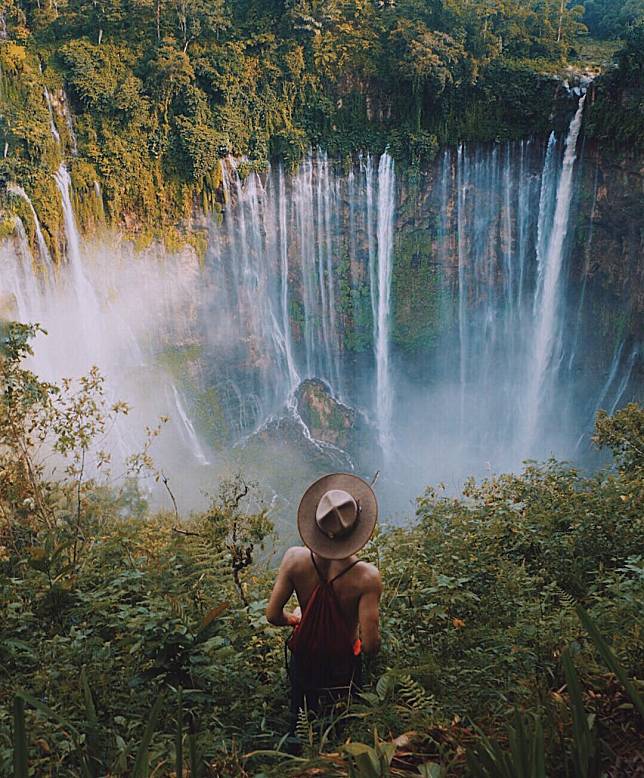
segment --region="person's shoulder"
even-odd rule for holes
[[[303,546],[294,546],[287,549],[284,554],[282,562],[282,565],[290,568],[299,564],[303,560],[310,556],[310,552],[309,549]]]
[[[381,590],[382,586],[381,575],[379,569],[374,564],[361,560],[360,564],[357,566],[360,572],[361,581],[362,581],[365,588]]]

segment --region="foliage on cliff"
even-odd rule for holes
[[[135,216],[152,226],[189,217],[196,198],[206,206],[214,205],[219,184],[218,158],[230,152],[260,161],[275,153],[293,163],[310,144],[322,143],[339,156],[366,145],[380,150],[388,142],[401,156],[430,152],[438,143],[462,138],[491,139],[537,131],[546,125],[555,84],[548,74],[560,66],[580,29],[580,8],[537,0],[528,4],[514,0],[493,4],[478,0],[465,4],[451,0],[380,2],[373,0],[248,0],[241,2],[190,0],[64,0],[4,0],[0,6],[0,66],[4,107],[0,119],[0,145],[7,151],[0,163],[0,182],[19,181],[35,199],[48,233],[58,231],[46,207],[56,200],[50,173],[63,156],[70,158],[75,190],[79,198],[92,192],[95,179],[101,184],[108,216],[127,222]]]
[[[624,46],[617,55],[617,67],[612,68],[598,79],[593,90],[591,108],[586,120],[586,133],[600,141],[603,147],[636,155],[641,152],[644,145],[644,19],[631,28],[627,34]]]
[[[624,37],[632,26],[644,20],[644,0],[587,0],[584,4],[584,13],[583,20],[592,36],[602,39],[611,39]]]
[[[382,654],[367,665],[367,686],[348,708],[339,710],[344,729],[335,733],[315,723],[299,722],[306,752],[299,762],[275,751],[287,727],[282,635],[265,623],[263,612],[271,581],[270,560],[257,551],[272,539],[269,516],[241,477],[221,484],[208,511],[183,522],[176,514],[150,515],[134,484],[87,473],[89,454],[102,434],[101,383],[96,376],[78,388],[41,384],[22,365],[31,332],[15,324],[1,332],[0,565],[0,775],[24,768],[24,757],[37,775],[146,775],[173,776],[177,763],[191,762],[191,775],[302,775],[309,766],[329,775],[388,775],[392,739],[412,730],[416,735],[397,740],[412,773],[419,761],[435,763],[428,775],[499,775],[474,771],[481,749],[510,759],[507,725],[510,720],[518,743],[516,709],[530,749],[543,755],[548,775],[590,776],[611,765],[618,774],[635,774],[638,724],[630,678],[642,665],[641,612],[644,579],[641,556],[644,429],[644,411],[633,404],[610,418],[599,414],[595,441],[613,450],[616,467],[588,478],[562,463],[528,464],[523,474],[468,484],[461,498],[449,498],[430,488],[418,501],[418,523],[410,528],[382,529],[365,553],[380,566],[384,580]],[[65,477],[54,483],[46,478],[38,450],[45,430],[58,455],[69,462]],[[583,604],[615,654],[590,641],[575,611],[575,601]],[[382,772],[356,772],[375,737],[372,758],[382,761]],[[148,451],[132,462],[154,472]]]

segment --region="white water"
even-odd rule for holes
[[[57,173],[67,241],[67,260],[48,289],[34,273],[25,236],[17,238],[18,251],[1,250],[0,297],[13,299],[22,319],[42,321],[51,335],[38,341],[36,363],[45,376],[80,375],[95,361],[106,374],[116,394],[139,407],[113,446],[115,452],[141,446],[135,431],[164,413],[172,417],[161,459],[182,470],[212,462],[213,433],[208,415],[220,414],[225,443],[246,440],[256,431],[261,437],[281,414],[292,417],[313,449],[327,457],[328,467],[367,467],[334,445],[313,440],[296,410],[296,390],[302,378],[320,378],[349,406],[362,409],[372,421],[378,444],[358,455],[379,456],[389,483],[400,482],[403,502],[430,482],[442,480],[458,489],[465,474],[517,468],[525,455],[568,454],[597,402],[613,409],[630,397],[640,351],[628,339],[606,374],[585,383],[577,377],[593,334],[582,331],[593,289],[576,296],[567,320],[566,262],[576,145],[583,106],[580,102],[564,145],[561,139],[445,149],[430,184],[410,193],[404,180],[396,181],[390,155],[360,157],[347,174],[321,151],[311,152],[291,177],[278,164],[265,172],[245,174],[246,161],[224,160],[223,177],[226,202],[222,218],[213,218],[206,266],[163,255],[142,260],[115,239],[109,247],[84,242],[79,235],[69,172],[63,165]],[[404,310],[407,299],[392,300],[392,280],[404,237],[414,230],[414,261],[424,288],[417,306],[419,325],[433,342],[419,366],[413,353],[398,349],[394,304]],[[580,348],[575,389],[557,365]],[[202,402],[206,389],[216,398],[211,411]],[[584,390],[588,396],[582,409],[576,407]]]
[[[111,454],[111,464],[96,471],[88,460],[87,474],[116,479],[125,472],[127,456],[144,449],[146,427],[153,429],[164,415],[173,422],[152,445],[151,453],[157,464],[171,475],[181,474],[182,482],[172,487],[189,506],[199,502],[199,469],[209,462],[191,418],[184,392],[173,396],[173,381],[158,361],[165,349],[174,349],[177,344],[194,342],[192,327],[199,284],[199,263],[161,255],[147,257],[135,256],[129,244],[120,244],[116,236],[107,244],[82,245],[76,226],[67,170],[59,170],[57,175],[65,216],[68,253],[66,262],[46,279],[33,260],[22,223],[16,218],[16,238],[0,245],[0,313],[2,317],[40,324],[48,333],[36,336],[30,367],[45,380],[60,382],[62,378],[80,378],[96,363],[105,379],[105,396],[108,406],[120,399],[131,405],[131,411],[111,425],[96,446]]]
[[[179,393],[174,383],[171,383],[172,396],[177,413],[174,418],[178,425],[180,433],[194,457],[201,465],[206,466],[210,464],[205,454],[196,432],[194,426],[185,409],[184,402]]]
[[[57,145],[61,145],[61,140],[60,135],[56,127],[52,105],[50,95],[48,90],[45,86],[44,92],[44,96],[46,103],[49,115],[50,125],[50,130],[53,137]]]
[[[86,264],[82,255],[80,235],[77,226],[71,196],[71,178],[65,164],[62,162],[54,177],[61,196],[67,246],[67,259],[71,274],[71,288],[77,300],[78,309],[81,319],[81,326],[88,341],[96,345],[96,364],[102,364],[104,354],[99,350],[102,339],[98,327],[100,306],[96,292],[86,274]]]
[[[573,174],[577,142],[581,127],[585,98],[583,94],[570,125],[565,145],[562,167],[556,193],[556,202],[553,219],[546,236],[545,230],[540,234],[537,249],[537,259],[539,266],[539,280],[535,299],[536,325],[531,362],[531,370],[526,398],[524,452],[530,452],[534,445],[535,434],[546,399],[552,369],[556,367],[561,356],[560,325],[561,320],[559,314],[561,290],[561,272],[564,255],[564,243],[566,239],[573,191]],[[540,213],[540,226],[542,221]]]
[[[377,235],[378,248],[377,259],[377,269],[376,314],[374,322],[374,345],[376,368],[376,410],[380,444],[385,460],[390,456],[392,443],[391,424],[394,398],[390,370],[390,332],[391,310],[391,288],[393,261],[393,236],[395,195],[394,161],[385,151],[380,160],[378,174],[378,212]]]
[[[53,272],[51,256],[42,232],[40,222],[32,202],[28,195],[22,187],[14,183],[10,183],[7,187],[7,191],[21,198],[27,203],[33,218],[40,258],[44,266],[46,273]]]
[[[280,260],[280,278],[282,313],[282,331],[284,339],[284,345],[291,392],[295,390],[300,382],[300,377],[295,365],[295,358],[293,349],[291,329],[289,319],[289,259],[288,255],[289,235],[287,218],[285,180],[283,168],[278,169],[278,197]]]

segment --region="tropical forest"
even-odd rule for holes
[[[0,0],[0,777],[159,778],[233,777],[632,778],[644,775],[644,0]],[[271,590],[287,548],[307,544],[300,520],[308,487],[327,474],[357,475],[378,500],[376,528],[357,555],[380,573],[380,650],[363,655],[361,683],[317,714],[304,708],[289,719],[288,629],[269,624]]]

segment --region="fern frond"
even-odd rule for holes
[[[401,702],[407,707],[414,711],[419,713],[426,712],[432,708],[434,703],[434,699],[432,695],[428,693],[424,687],[409,675],[406,674],[399,677],[398,682],[398,695]]]

